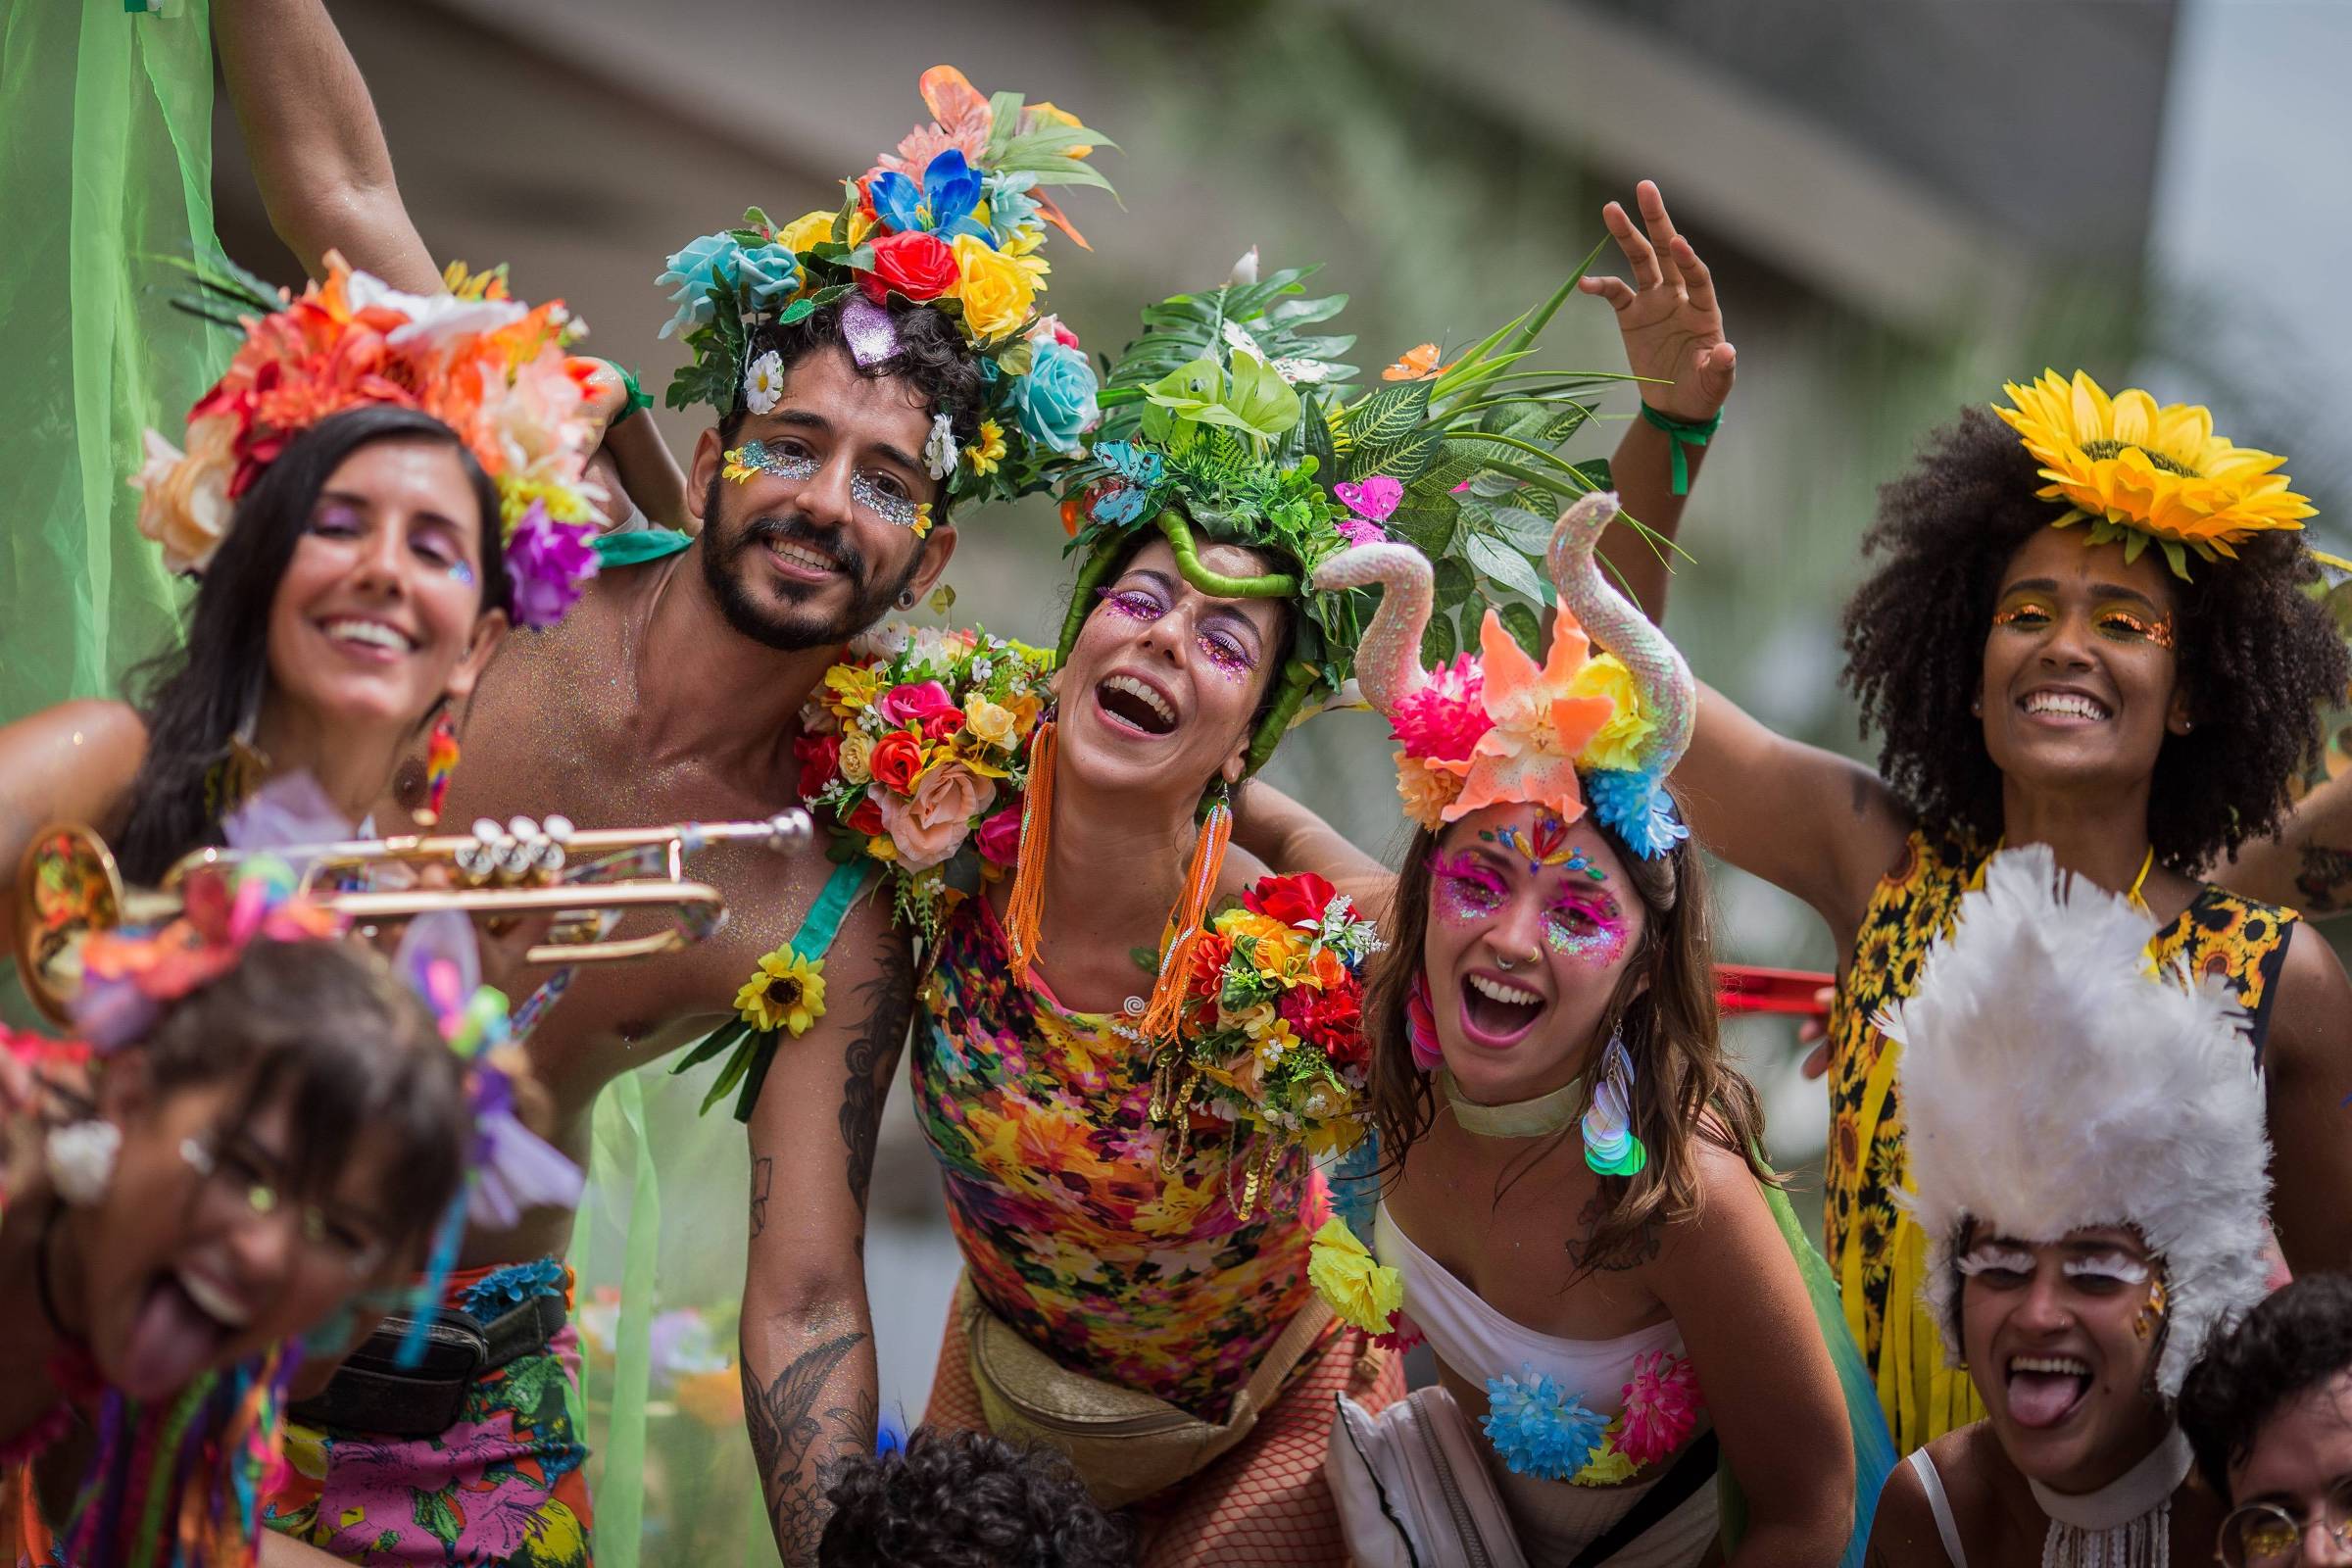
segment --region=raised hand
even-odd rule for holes
[[[1633,285],[1615,276],[1580,279],[1580,291],[1607,300],[1615,312],[1631,370],[1646,379],[1640,388],[1642,401],[1665,416],[1691,423],[1711,419],[1730,395],[1736,371],[1736,349],[1724,336],[1722,317],[1710,273],[1689,241],[1676,231],[1657,184],[1643,179],[1636,190],[1643,226],[1638,228],[1621,204],[1612,201],[1603,208],[1603,220],[1623,253],[1633,276]]]

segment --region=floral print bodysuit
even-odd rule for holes
[[[1117,1031],[1113,1016],[1063,1010],[1041,980],[1015,986],[1001,926],[983,896],[962,901],[946,924],[927,982],[909,1068],[918,1115],[943,1171],[948,1212],[974,1290],[991,1311],[1069,1368],[1163,1398],[1208,1421],[1225,1420],[1233,1395],[1308,1298],[1308,1238],[1329,1212],[1325,1183],[1300,1152],[1279,1164],[1245,1221],[1236,1210],[1242,1188],[1225,1124],[1198,1115],[1181,1158],[1162,1168],[1177,1134],[1150,1122],[1151,1070],[1143,1048]]]

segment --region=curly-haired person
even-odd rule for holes
[[[2191,1369],[2180,1396],[2178,1416],[2206,1483],[2230,1510],[2220,1533],[2219,1557],[2231,1568],[2285,1568],[2289,1565],[2352,1564],[2352,1275],[2319,1274],[2298,1280],[2261,1302]]]
[[[838,1473],[826,1496],[832,1511],[818,1546],[818,1568],[1125,1568],[1136,1559],[1130,1527],[1097,1507],[1067,1460],[1050,1449],[1027,1450],[983,1433],[916,1429],[903,1450],[849,1462]]]
[[[1840,974],[1828,1024],[1833,1124],[1827,1159],[1826,1249],[1901,1452],[1984,1415],[1966,1369],[1942,1365],[1935,1327],[1918,1304],[1926,1240],[1896,1198],[1908,1185],[1905,1116],[1881,1010],[1909,997],[1925,954],[1997,847],[2048,844],[2060,869],[2133,900],[2149,919],[2151,962],[2227,985],[2244,1010],[2250,1066],[2262,1073],[2277,1180],[2271,1218],[2287,1260],[2298,1272],[2352,1263],[2352,1218],[2335,1199],[2352,1181],[2352,1133],[2336,1108],[2352,1089],[2352,989],[2330,949],[2292,912],[2202,881],[2199,870],[2280,828],[2295,775],[2318,756],[2320,706],[2346,687],[2347,653],[2313,595],[2319,570],[2298,529],[2311,509],[2275,470],[2281,461],[2214,436],[2208,413],[2051,374],[1934,434],[1911,471],[1886,488],[1863,550],[1873,569],[1845,612],[1845,680],[1882,746],[1877,770],[1776,734],[1711,690],[1702,689],[1692,744],[1675,777],[1693,830],[1718,856],[1808,902],[1837,934]],[[1652,614],[1662,612],[1663,571],[1651,565],[1634,583]]]

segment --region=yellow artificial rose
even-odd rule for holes
[[[838,758],[838,764],[845,779],[852,784],[862,785],[870,782],[870,758],[874,743],[872,737],[859,728],[851,727],[843,733]]]
[[[797,253],[806,251],[817,243],[829,240],[836,214],[826,210],[813,210],[783,226],[776,235],[776,242]]]
[[[1615,713],[1591,739],[1577,758],[1578,770],[1634,770],[1639,767],[1640,750],[1656,725],[1642,713],[1638,688],[1630,669],[1613,656],[1603,654],[1588,662],[1571,680],[1568,691],[1569,698],[1606,698],[1614,704]]]
[[[898,857],[897,847],[892,839],[886,834],[879,834],[868,837],[866,852],[870,858],[885,862],[894,861]]]
[[[1009,710],[985,698],[974,697],[964,708],[965,727],[976,737],[992,746],[1009,747],[1016,737],[1013,716]]]
[[[1342,1320],[1372,1335],[1391,1332],[1391,1316],[1403,1305],[1403,1286],[1397,1269],[1378,1264],[1343,1219],[1336,1216],[1326,1222],[1312,1237],[1308,1272],[1310,1284]]]
[[[952,294],[961,302],[966,324],[975,335],[988,340],[1008,334],[1028,318],[1033,311],[1035,288],[1030,271],[1016,259],[1003,255],[986,241],[967,233],[956,237],[952,247],[961,275]]]
[[[850,214],[847,243],[853,246],[859,244],[871,233],[875,226],[875,220],[867,216],[861,208],[853,208]]]

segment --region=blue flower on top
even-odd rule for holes
[[[736,284],[748,311],[765,312],[778,309],[800,290],[803,274],[799,261],[789,247],[771,241],[755,249],[738,252]]]
[[[993,172],[986,176],[985,191],[988,208],[988,224],[994,244],[1001,249],[1023,229],[1036,222],[1040,205],[1029,193],[1036,184],[1036,174]]]
[[[945,241],[966,233],[996,246],[990,227],[973,217],[983,195],[982,175],[970,167],[959,149],[950,148],[939,153],[925,169],[920,184],[894,170],[877,174],[867,187],[877,216],[883,227],[895,232],[932,232]]]
[[[679,307],[673,319],[662,327],[660,336],[666,338],[674,331],[689,332],[713,320],[717,310],[712,295],[733,285],[743,252],[731,234],[722,232],[701,236],[668,258],[666,270],[655,279],[659,286],[676,285],[670,298]]]
[[[1662,782],[1642,771],[1601,769],[1584,775],[1587,799],[1602,824],[1618,835],[1639,857],[1653,859],[1671,852],[1675,844],[1689,836],[1689,828],[1682,823],[1671,797]]]
[[[1604,1441],[1608,1418],[1585,1406],[1580,1399],[1567,1394],[1556,1380],[1523,1365],[1523,1377],[1499,1376],[1488,1380],[1489,1411],[1481,1422],[1485,1433],[1512,1473],[1552,1481],[1566,1481],[1582,1470]]]
[[[1081,434],[1099,421],[1098,378],[1082,353],[1058,342],[1036,344],[1030,369],[1015,380],[1007,393],[1008,402],[1022,428],[1034,439],[1068,457],[1078,454]]]

